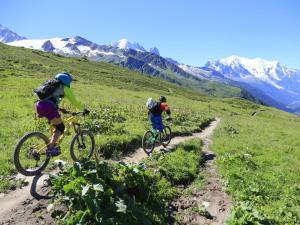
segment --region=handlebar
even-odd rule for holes
[[[82,114],[84,115],[84,112],[71,112],[69,113],[73,116],[76,116]]]
[[[64,114],[69,114],[74,116],[78,115],[83,114],[83,116],[88,115],[90,112],[91,111],[86,108],[84,108],[84,110],[80,112],[72,112],[67,110],[63,108],[59,108],[59,112],[60,111]]]
[[[68,114],[74,116],[81,115],[79,114],[84,114],[84,112],[83,111],[79,112],[75,112],[64,110],[59,110],[64,114]]]

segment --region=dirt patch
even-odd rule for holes
[[[0,200],[0,225],[24,225],[43,224],[47,224],[52,225],[57,224],[48,212],[47,209],[51,195],[49,194],[50,188],[47,181],[48,181],[49,174],[43,174],[33,177],[24,177],[22,178],[32,184],[17,190],[9,193],[3,196]],[[21,175],[18,177],[22,179]]]

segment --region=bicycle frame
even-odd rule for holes
[[[152,128],[151,131],[153,132],[154,136],[153,135],[154,141],[154,142],[158,141],[160,145],[162,143],[161,139],[162,141],[162,135],[161,137],[162,133],[162,132],[158,130]],[[155,136],[156,133],[156,138]]]
[[[65,131],[64,132],[59,138],[57,142],[56,141],[57,146],[59,146],[63,140],[66,134],[71,129],[69,128],[73,127],[75,133],[79,132],[80,130],[80,124],[78,122],[78,117],[77,119],[76,115],[73,115],[68,118],[64,120],[65,127]],[[46,150],[49,144],[49,142],[47,145],[43,144],[37,147],[37,153],[44,154],[46,153]],[[52,135],[53,131],[55,128],[52,124],[51,126],[51,133]]]

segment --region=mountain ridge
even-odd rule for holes
[[[194,67],[178,62],[172,58],[162,57],[155,46],[148,51],[141,45],[137,42],[131,42],[124,38],[110,45],[100,45],[79,36],[67,38],[57,38],[33,40],[24,39],[11,42],[6,44],[25,47],[58,54],[70,57],[83,57],[95,61],[101,61],[111,63],[150,75],[159,77],[180,86],[184,86],[213,96],[222,97],[231,97],[238,96],[253,101],[276,107],[283,110],[291,112],[300,111],[300,94],[298,91],[298,87],[291,83],[295,82],[289,80],[291,76],[287,76],[299,71],[284,67],[282,67],[278,61],[268,61],[260,58],[252,59],[248,59],[243,57],[233,56],[218,60],[209,61],[202,67]],[[288,86],[289,90],[285,92],[283,86]],[[300,80],[300,76],[296,80]]]
[[[12,31],[6,27],[5,27],[0,24],[0,42],[7,43],[19,40],[23,40],[27,38],[23,37]]]
[[[9,45],[30,48],[59,54],[70,57],[84,57],[90,60],[97,61],[101,61],[111,63],[150,75],[159,77],[180,86],[184,86],[200,92],[219,97],[233,97],[233,96],[245,98],[244,92],[238,88],[212,80],[202,79],[207,75],[199,76],[195,76],[192,74],[183,70],[175,60],[167,59],[161,56],[157,48],[150,48],[151,52],[145,50],[145,48],[136,42],[131,43],[127,39],[123,39],[111,45],[99,45],[79,36],[68,38],[58,38],[35,40],[22,40],[9,43]]]
[[[286,111],[298,114],[300,111],[300,107],[294,108],[296,107],[291,108],[290,105],[300,105],[295,103],[300,102],[300,70],[292,69],[282,65],[277,61],[270,61],[259,58],[251,59],[236,56],[233,56],[219,60],[208,61],[202,69],[208,71],[220,73],[224,76],[221,80],[224,82],[229,82],[247,90],[253,95],[259,99],[263,99],[266,104],[279,108]]]

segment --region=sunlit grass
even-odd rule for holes
[[[218,117],[222,119],[221,126],[214,132],[212,149],[216,152],[219,170],[224,177],[228,190],[235,201],[235,205],[232,224],[299,224],[300,186],[300,173],[299,169],[300,161],[300,121],[298,117],[275,109],[257,105],[237,98],[225,99],[210,98],[176,86],[161,80],[143,75],[105,63],[89,62],[82,59],[66,58],[33,50],[15,48],[0,44],[0,193],[15,186],[8,178],[16,172],[12,160],[14,147],[17,142],[26,132],[38,130],[50,135],[46,121],[35,119],[33,90],[44,81],[51,78],[57,73],[63,71],[69,71],[80,81],[73,84],[72,89],[79,100],[83,102],[93,111],[104,117],[100,112],[110,109],[104,120],[96,119],[106,126],[103,132],[95,132],[96,150],[108,157],[118,158],[124,153],[132,150],[139,145],[141,137],[146,129],[150,127],[147,117],[145,102],[148,97],[157,98],[161,95],[165,95],[170,104],[174,120],[170,125],[175,133],[186,133],[198,130],[201,123],[209,118]],[[69,134],[62,144],[63,153],[60,158],[70,161],[69,146],[73,134]],[[117,122],[115,113],[125,119]],[[73,109],[66,101],[63,106]],[[178,157],[183,157],[178,151]],[[174,161],[169,160],[171,166]],[[195,171],[194,167],[189,171]],[[89,122],[95,121],[91,118]]]

